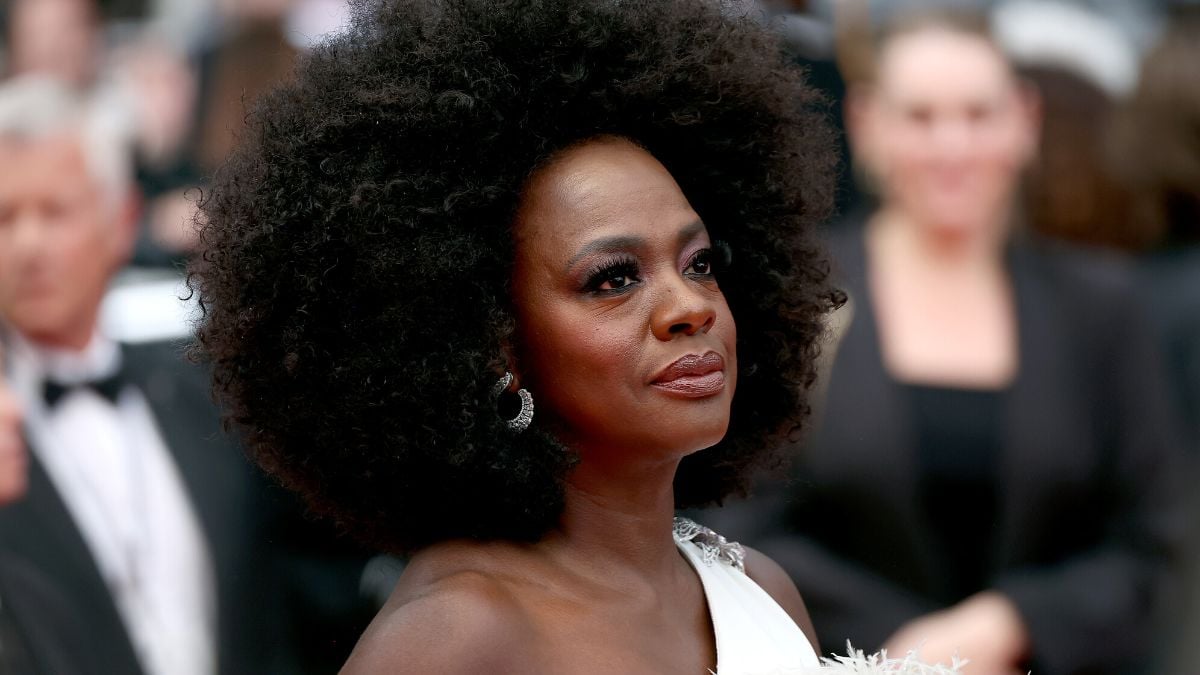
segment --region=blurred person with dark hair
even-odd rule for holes
[[[247,105],[290,73],[300,52],[288,39],[286,32],[287,13],[296,0],[221,0],[217,3],[221,18],[219,38],[200,58],[204,75],[199,122],[199,140],[196,149],[198,163],[206,171],[211,171],[222,165],[245,128]]]
[[[1134,191],[1136,208],[1134,226],[1145,230],[1145,236],[1154,248],[1194,248],[1200,244],[1200,66],[1200,5],[1180,7],[1171,14],[1163,37],[1145,58],[1137,88],[1117,117],[1114,163]]]
[[[1169,17],[1164,34],[1143,60],[1141,74],[1135,93],[1119,110],[1112,148],[1114,163],[1133,190],[1136,216],[1128,225],[1150,245],[1142,266],[1148,308],[1158,330],[1175,398],[1186,424],[1187,446],[1194,460],[1200,457],[1200,66],[1200,6],[1179,6]],[[1183,567],[1187,581],[1178,629],[1171,636],[1171,667],[1164,672],[1180,675],[1190,675],[1196,671],[1195,637],[1200,629],[1200,532],[1193,523]]]
[[[1143,268],[1150,290],[1148,304],[1161,336],[1175,394],[1189,429],[1189,449],[1200,454],[1200,5],[1176,9],[1161,40],[1145,58],[1136,92],[1118,113],[1113,149],[1113,163],[1134,194],[1134,217],[1127,223],[1133,235],[1145,242],[1150,253]]]
[[[1161,40],[1145,57],[1136,90],[1117,115],[1112,150],[1112,163],[1134,192],[1136,214],[1131,224],[1150,249],[1158,250],[1194,250],[1200,243],[1200,66],[1200,5],[1183,5],[1171,13]]]
[[[1130,226],[1132,211],[1131,192],[1115,171],[1106,152],[1118,103],[1128,93],[1137,80],[1137,54],[1132,40],[1109,18],[1076,3],[1040,0],[1011,0],[1001,3],[994,13],[996,39],[1017,65],[1020,77],[1035,87],[1041,101],[1043,126],[1038,150],[1023,177],[1018,216],[1023,226],[1039,234],[1082,244],[1132,251],[1143,249],[1148,242],[1145,234]]]
[[[1021,68],[1021,76],[1037,88],[1043,102],[1044,124],[1039,151],[1025,175],[1021,197],[1023,222],[1032,232],[1086,245],[1104,246],[1127,251],[1138,250],[1145,245],[1145,237],[1130,227],[1132,207],[1131,195],[1125,184],[1115,176],[1108,163],[1105,149],[1116,102],[1099,87],[1072,72],[1049,65],[1028,65]]]
[[[98,328],[99,307],[111,276],[127,261],[135,236],[127,145],[96,119],[80,94],[53,80],[23,77],[0,86],[0,327],[10,348],[9,369],[12,387],[25,412],[30,461],[28,494],[0,512],[0,540],[5,554],[41,569],[75,604],[101,650],[91,656],[103,672],[201,674],[250,668],[249,655],[266,648],[252,610],[272,601],[256,578],[251,471],[236,448],[221,440],[218,416],[207,395],[202,374],[182,361],[176,348],[165,345],[124,346],[105,337]]]
[[[1020,173],[1037,151],[1037,97],[1021,86],[980,17],[939,13],[897,18],[879,42],[874,80],[851,95],[851,141],[879,187],[881,206],[833,238],[833,252],[853,313],[838,346],[813,436],[799,458],[797,479],[789,489],[744,505],[753,522],[737,535],[755,543],[787,569],[806,599],[822,642],[900,651],[919,648],[924,660],[948,662],[955,652],[972,661],[968,671],[988,675],[1034,672],[1050,675],[1118,672],[1145,653],[1180,515],[1170,481],[1178,447],[1152,347],[1126,270],[1119,264],[1072,251],[1043,249],[1015,240],[1009,222]]]

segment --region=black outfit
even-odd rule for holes
[[[175,345],[123,347],[123,371],[130,385],[138,387],[145,396],[182,479],[211,555],[216,583],[218,663],[221,672],[244,672],[262,665],[274,640],[270,635],[271,626],[254,612],[268,611],[277,604],[276,590],[261,575],[264,550],[258,546],[262,533],[256,530],[256,476],[238,448],[222,434],[217,411],[212,405],[203,376],[184,361]],[[29,448],[30,470],[27,495],[19,501],[0,509],[0,551],[32,564],[55,583],[93,633],[95,651],[88,659],[98,673],[137,673],[142,672],[114,601],[82,535],[33,449]]]
[[[1184,423],[1186,449],[1193,461],[1200,459],[1200,246],[1193,244],[1186,247],[1165,250],[1148,257],[1143,261],[1142,273],[1147,286],[1147,306],[1158,332],[1173,396]],[[1186,547],[1186,559],[1182,567],[1185,575],[1184,590],[1181,594],[1181,618],[1173,633],[1168,651],[1172,660],[1170,667],[1162,668],[1159,672],[1175,675],[1191,675],[1197,670],[1196,635],[1200,633],[1200,522],[1194,522]],[[1199,467],[1193,467],[1192,482],[1200,477]]]
[[[65,673],[76,675],[104,675],[105,671],[90,657],[104,649],[104,645],[97,642],[95,635],[76,612],[73,603],[52,579],[26,561],[15,559],[0,553],[0,675],[55,675]]]
[[[825,649],[840,651],[848,638],[859,648],[877,649],[901,624],[985,589],[1000,590],[1016,604],[1031,636],[1035,672],[1041,675],[1123,672],[1125,663],[1142,658],[1156,631],[1153,621],[1172,553],[1187,521],[1177,497],[1179,446],[1153,344],[1140,317],[1127,270],[1115,262],[1074,251],[1015,246],[1008,255],[1019,329],[1019,374],[1002,393],[923,390],[898,383],[884,369],[867,282],[862,227],[841,228],[832,243],[838,273],[853,303],[853,317],[837,350],[821,415],[798,459],[796,481],[745,504],[723,525],[779,562],[798,584]]]
[[[268,671],[290,675],[326,675],[339,670],[386,598],[377,598],[368,585],[366,569],[371,553],[340,535],[331,523],[314,521],[308,516],[298,496],[272,484],[264,493],[266,506],[261,515],[272,560],[272,580],[279,589],[280,604],[271,619],[276,624],[277,638],[285,647],[273,649]]]
[[[959,389],[916,385],[901,386],[901,395],[910,403],[918,470],[918,510],[929,526],[932,551],[944,571],[932,596],[944,604],[954,604],[986,586],[989,563],[992,555],[991,529],[996,522],[998,503],[998,464],[1002,434],[1003,392]]]
[[[355,587],[368,556],[312,529],[301,517],[293,499],[267,483],[222,428],[204,372],[185,361],[177,344],[122,346],[124,379],[143,393],[181,477],[206,542],[215,572],[217,664],[219,673],[303,673],[322,667],[328,672],[330,660],[344,660],[376,607],[360,599]],[[89,633],[83,669],[53,669],[49,672],[132,674],[143,672],[114,601],[82,535],[38,458],[31,447],[28,492],[21,500],[0,509],[0,555],[32,567],[52,582]],[[319,639],[297,634],[307,626],[336,624]],[[44,641],[59,650],[75,649],[65,637],[62,642]],[[15,606],[13,620],[28,623]]]
[[[1148,311],[1156,327],[1170,380],[1173,397],[1178,404],[1186,435],[1186,446],[1189,452],[1200,457],[1200,244],[1182,248],[1170,249],[1149,257],[1143,264],[1142,274],[1148,288],[1147,299]]]

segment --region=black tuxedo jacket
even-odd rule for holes
[[[80,674],[103,673],[99,664],[92,661],[90,656],[105,650],[104,645],[80,617],[71,598],[67,597],[53,580],[27,561],[11,557],[0,551],[0,675],[56,675],[62,673]]]
[[[1019,323],[1019,375],[1006,396],[998,485],[998,522],[978,524],[991,531],[995,555],[990,564],[990,587],[1006,593],[1018,607],[1033,639],[1034,672],[1046,675],[1123,672],[1128,661],[1144,657],[1155,636],[1154,619],[1167,584],[1172,552],[1187,526],[1187,513],[1179,499],[1181,452],[1156,352],[1127,270],[1121,264],[1079,252],[1018,245],[1008,254]],[[805,599],[824,649],[842,651],[848,638],[859,648],[875,650],[904,622],[938,609],[939,562],[931,556],[931,529],[919,511],[915,432],[900,385],[884,369],[869,289],[861,229],[851,228],[832,240],[836,275],[851,298],[853,315],[838,347],[811,438],[798,450],[794,480],[712,519],[778,561],[791,575]]]
[[[123,346],[124,367],[130,383],[142,390],[180,474],[206,540],[215,571],[219,670],[223,673],[262,672],[261,664],[278,641],[270,621],[263,620],[279,602],[278,591],[269,581],[262,544],[264,538],[257,517],[262,483],[241,452],[222,432],[203,371],[185,362],[177,345]],[[0,553],[36,569],[43,578],[49,579],[88,629],[89,640],[75,645],[65,636],[58,649],[85,652],[71,660],[85,665],[81,672],[130,674],[141,673],[130,639],[120,619],[115,604],[85,542],[37,456],[31,447],[28,492],[22,500],[0,509]],[[23,618],[15,607],[11,619],[20,624],[38,623],[35,617]]]

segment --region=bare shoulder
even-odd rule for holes
[[[503,584],[485,574],[474,571],[459,571],[431,581],[423,580],[416,584],[401,582],[396,591],[364,633],[341,672],[346,675],[389,673],[501,673],[522,671],[523,653],[521,646],[530,644],[531,629],[525,613]]]
[[[780,565],[764,554],[750,547],[744,547],[746,552],[745,565],[747,575],[769,594],[785,611],[801,629],[805,634],[816,652],[821,653],[814,628],[803,600],[792,579]]]

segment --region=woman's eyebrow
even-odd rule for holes
[[[698,235],[705,231],[705,224],[700,220],[696,220],[683,227],[677,236],[677,243],[681,246],[688,243]]]
[[[595,253],[621,251],[640,248],[646,243],[644,238],[632,236],[615,236],[596,239],[584,245],[566,264],[565,270],[569,273],[579,260]]]

